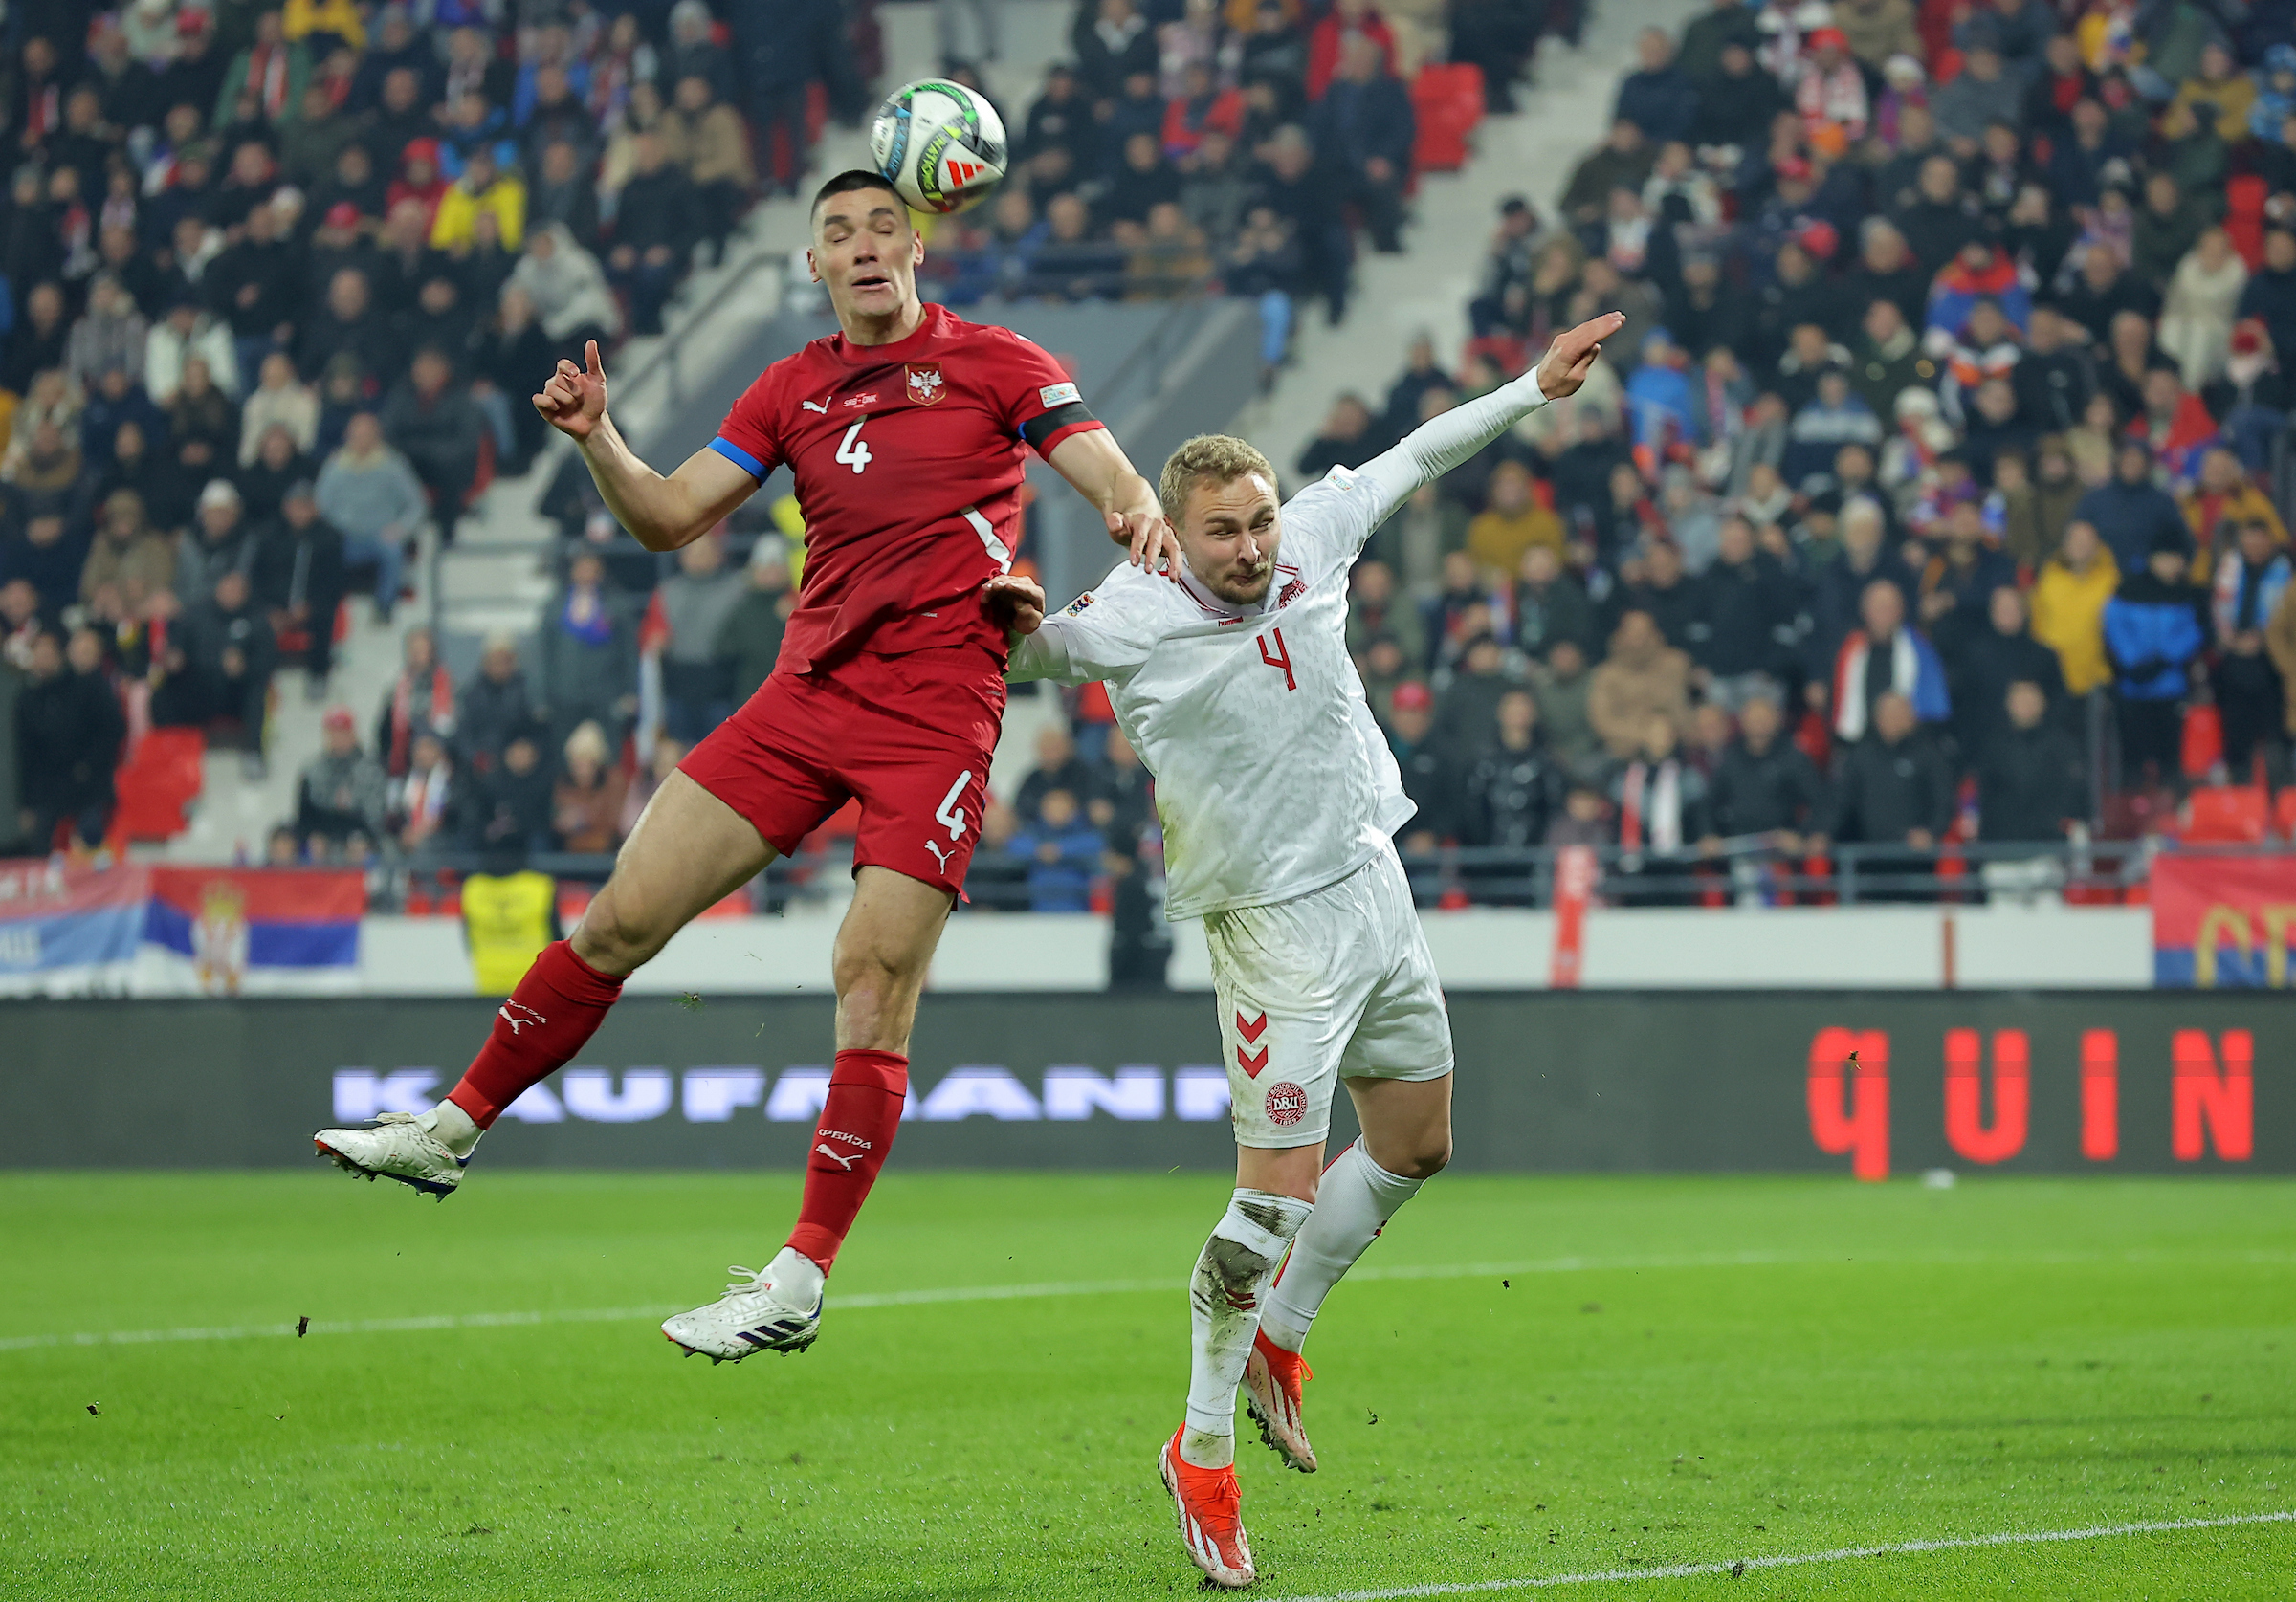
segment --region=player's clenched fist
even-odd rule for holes
[[[1583,384],[1601,349],[1601,341],[1616,334],[1624,325],[1624,315],[1614,312],[1595,318],[1554,338],[1536,374],[1539,392],[1551,401],[1576,394]]]
[[[596,340],[585,343],[586,371],[563,358],[541,392],[531,397],[534,406],[550,424],[578,441],[587,438],[607,410],[607,388]]]
[[[1034,634],[1044,622],[1047,604],[1045,592],[1035,581],[1023,575],[1005,574],[991,579],[982,586],[982,604],[991,623],[1014,637]]]

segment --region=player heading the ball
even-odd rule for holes
[[[879,173],[853,170],[828,180],[814,198],[808,266],[828,294],[840,330],[771,364],[735,404],[716,436],[666,476],[642,461],[615,428],[596,343],[580,365],[563,360],[532,404],[578,447],[609,511],[648,550],[670,551],[708,537],[781,466],[790,470],[809,524],[802,585],[775,669],[745,705],[696,746],[654,795],[572,935],[546,948],[496,1013],[490,1036],[449,1097],[426,1112],[318,1131],[316,1149],[356,1174],[397,1179],[441,1197],[457,1187],[482,1131],[523,1092],[570,1060],[602,1022],[629,973],[657,954],[677,930],[785,854],[850,799],[860,801],[852,902],[835,938],[836,1057],[809,1154],[798,1224],[762,1272],[740,1267],[724,1297],[663,1325],[673,1343],[721,1360],[809,1346],[819,1326],[824,1281],[891,1147],[905,1102],[911,1028],[927,968],[976,845],[1006,692],[1003,677],[1014,595],[984,586],[1009,570],[1022,532],[1020,494],[1028,450],[1041,454],[1097,510],[1130,561],[1151,570],[1179,553],[1155,494],[1049,354],[1007,329],[973,324],[917,297],[915,274],[925,252],[902,198]]]

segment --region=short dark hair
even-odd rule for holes
[[[906,204],[890,179],[878,172],[865,169],[849,169],[831,177],[816,191],[808,212],[808,224],[818,219],[821,208],[827,201],[838,195],[871,189],[882,190]]]

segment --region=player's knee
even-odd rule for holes
[[[639,910],[629,907],[625,896],[616,894],[610,884],[586,907],[573,940],[577,955],[603,972],[625,976],[655,955],[668,939],[668,932],[656,932]]]
[[[1380,1168],[1402,1179],[1423,1181],[1431,1178],[1447,1166],[1453,1152],[1449,1131],[1446,1129],[1432,1131],[1389,1149],[1372,1151],[1372,1159]]]

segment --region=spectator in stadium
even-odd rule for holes
[[[1366,400],[1352,391],[1337,396],[1318,434],[1306,445],[1294,466],[1303,478],[1320,478],[1334,466],[1355,467],[1378,453],[1384,444],[1373,432],[1374,414]]]
[[[1092,767],[1080,754],[1068,729],[1054,721],[1041,727],[1034,741],[1035,766],[1024,779],[1012,802],[1017,817],[1024,820],[1037,818],[1043,797],[1052,789],[1065,789],[1083,805],[1096,789]]]
[[[1645,905],[1682,905],[1687,898],[1684,853],[1708,832],[1708,779],[1694,763],[1686,760],[1680,749],[1680,727],[1674,718],[1662,711],[1646,717],[1636,746],[1626,756],[1613,779],[1610,795],[1619,825],[1617,843],[1625,853],[1616,866],[1609,893],[1624,903]]]
[[[679,161],[692,188],[699,236],[710,244],[716,259],[722,261],[728,236],[747,208],[758,184],[747,132],[738,113],[725,102],[706,73],[689,73],[673,79],[673,107],[664,115],[663,134],[673,149],[683,151]]]
[[[362,372],[381,384],[395,376],[403,360],[389,319],[375,304],[371,274],[358,266],[342,266],[331,275],[322,303],[310,311],[300,331],[298,360],[299,371],[316,372],[325,368],[338,355],[349,355]],[[157,382],[146,381],[156,400],[162,397]],[[381,273],[386,265],[378,259],[374,272]]]
[[[1513,593],[1514,645],[1534,661],[1544,661],[1558,645],[1570,644],[1581,661],[1597,635],[1594,608],[1578,580],[1564,568],[1559,550],[1543,544],[1534,544],[1525,550],[1518,565]]]
[[[1456,769],[1464,772],[1484,753],[1497,735],[1497,704],[1518,682],[1498,641],[1487,632],[1468,639],[1440,697],[1433,735]]]
[[[18,509],[22,526],[0,537],[0,584],[21,580],[30,583],[42,598],[45,610],[57,612],[76,592],[89,545],[85,538],[72,537],[73,521],[62,511],[37,505]]]
[[[245,516],[251,526],[259,529],[276,518],[288,488],[296,482],[312,478],[318,471],[316,465],[300,452],[285,425],[276,424],[266,428],[254,460],[238,467],[233,479],[241,494]]]
[[[332,665],[336,616],[344,592],[344,537],[319,514],[313,482],[302,476],[288,486],[273,519],[256,533],[257,555],[254,578],[256,593],[279,640],[299,634],[305,642],[303,654],[308,700],[323,700]]]
[[[438,660],[435,640],[429,626],[419,625],[408,628],[401,641],[402,664],[381,701],[375,730],[375,748],[386,778],[399,779],[407,773],[414,738],[425,730],[450,738],[457,729],[457,700],[451,675]]]
[[[378,417],[384,437],[406,461],[429,496],[430,515],[449,542],[476,475],[484,419],[464,389],[453,385],[454,367],[446,351],[429,344],[416,353],[406,376],[388,396]]]
[[[1861,873],[1912,874],[1934,871],[1934,848],[1952,823],[1955,800],[1954,777],[1932,744],[1918,733],[1916,706],[1910,696],[1894,691],[1882,694],[1872,705],[1872,737],[1859,741],[1844,754],[1834,785],[1833,807],[1820,838],[1809,843],[1813,849],[1822,849],[1827,841],[1905,847],[1866,858]],[[1929,899],[1926,894],[1901,888],[1860,893],[1872,900]]]
[[[156,725],[201,727],[222,720],[236,720],[244,753],[243,765],[251,778],[259,779],[264,772],[263,750],[271,681],[276,659],[276,642],[266,614],[254,603],[249,570],[236,566],[220,572],[204,601],[188,607],[170,634],[163,664],[165,675],[152,699],[152,718]]]
[[[719,626],[715,650],[726,672],[728,693],[736,707],[747,701],[772,670],[796,600],[790,586],[785,546],[777,535],[761,537],[752,547],[746,568],[746,585]]]
[[[2270,524],[2255,518],[2241,524],[2236,546],[2219,560],[2214,578],[2211,608],[2215,652],[2210,683],[2222,724],[2223,762],[2236,782],[2245,780],[2261,745],[2268,752],[2278,744],[2277,728],[2286,700],[2280,674],[2265,647],[2264,630],[2290,586],[2291,560]]]
[[[14,723],[20,836],[35,854],[46,854],[60,828],[69,827],[69,839],[82,850],[93,849],[103,841],[116,802],[113,778],[125,739],[127,721],[104,669],[102,637],[90,626],[73,631],[68,648],[53,630],[42,629],[33,639],[29,680],[15,695]]]
[[[542,612],[538,639],[537,715],[547,720],[561,745],[581,722],[596,722],[611,745],[617,742],[637,712],[637,649],[634,625],[628,615],[624,595],[609,584],[601,557],[590,551],[579,551],[569,560],[564,582]]]
[[[241,405],[238,465],[244,469],[254,462],[260,444],[274,427],[284,428],[297,451],[310,452],[317,439],[320,407],[317,392],[298,379],[292,358],[283,351],[272,351],[262,357],[258,369],[259,381]]]
[[[1955,731],[1965,760],[1975,764],[2001,732],[2007,693],[2012,683],[2032,683],[2042,691],[2045,711],[2060,723],[2067,691],[2057,652],[2028,631],[2028,606],[2023,593],[2011,582],[1993,589],[1986,603],[1986,624],[1962,637],[1957,660],[1949,663]]]
[[[660,334],[662,309],[684,270],[700,230],[695,192],[683,170],[671,164],[661,134],[651,131],[637,135],[630,181],[621,194],[615,219],[614,237],[607,257],[607,279],[629,297],[632,333],[641,336]]]
[[[2183,702],[2190,685],[2191,669],[2205,647],[2206,595],[2186,580],[2188,542],[2178,528],[2160,530],[2144,565],[2125,577],[2104,612],[2104,642],[2115,672],[2116,713],[2121,744],[2123,786],[2133,788],[2145,783],[2175,784],[2178,779]]]
[[[426,731],[414,740],[407,774],[386,785],[385,830],[403,855],[415,859],[432,850],[452,848],[463,832],[461,814],[468,807],[448,743],[439,735]]]
[[[1392,691],[1387,731],[1391,750],[1399,762],[1404,793],[1417,808],[1414,818],[1403,825],[1397,842],[1402,850],[1413,852],[1431,850],[1455,832],[1456,768],[1433,736],[1434,698],[1424,684],[1406,680]]]
[[[236,487],[226,478],[210,480],[200,494],[193,529],[180,549],[174,573],[177,595],[186,609],[194,609],[213,596],[215,582],[227,572],[252,574],[257,553],[252,531],[246,524],[242,500]]]
[[[1650,140],[1661,143],[1688,139],[1698,102],[1698,91],[1688,74],[1676,63],[1674,42],[1663,29],[1652,27],[1642,30],[1635,40],[1639,68],[1621,80],[1612,120],[1632,122]]]
[[[1988,743],[1977,765],[1979,820],[1978,838],[1987,844],[2062,841],[2070,823],[2086,816],[2090,809],[2086,771],[2078,743],[2048,720],[2048,700],[2042,686],[2020,678],[2008,684],[1998,717],[1998,732]]]
[[[1951,698],[1944,667],[1930,640],[1906,623],[1904,593],[1894,582],[1878,578],[1868,582],[1860,599],[1860,624],[1843,640],[1833,665],[1828,696],[1835,738],[1848,745],[1862,742],[1874,728],[1871,714],[1885,695],[1901,695],[1920,723],[1940,724],[1951,716]]]
[[[79,601],[99,620],[114,623],[151,616],[160,597],[172,597],[176,550],[174,538],[150,524],[142,497],[131,490],[113,491],[101,503],[100,515],[77,590]]]
[[[386,822],[386,781],[381,767],[360,748],[355,718],[347,707],[330,707],[322,719],[322,748],[298,777],[296,830],[307,848],[316,843],[340,846],[355,834],[380,839]]]
[[[1630,759],[1645,743],[1653,717],[1664,716],[1679,728],[1688,724],[1690,663],[1687,653],[1667,644],[1649,611],[1631,606],[1622,614],[1613,632],[1607,656],[1592,673],[1588,695],[1588,716],[1594,732],[1611,757],[1621,761]]]
[[[460,174],[439,195],[428,240],[433,250],[450,252],[468,252],[477,236],[477,218],[483,213],[494,218],[496,238],[505,250],[516,252],[523,240],[527,200],[526,187],[519,171],[515,145],[505,143],[479,142],[469,153]],[[476,105],[484,103],[471,97],[463,103]]]
[[[1511,685],[1498,696],[1490,740],[1467,767],[1459,832],[1462,845],[1527,849],[1542,845],[1553,819],[1560,815],[1568,776],[1539,736],[1537,703],[1529,689]]]
[[[343,533],[346,562],[374,565],[376,575],[373,594],[377,621],[387,625],[401,593],[404,553],[430,512],[421,483],[406,458],[386,442],[380,420],[370,411],[359,411],[350,418],[342,445],[326,459],[316,482],[317,503],[322,517]]]
[[[475,774],[491,771],[517,732],[532,725],[532,709],[516,639],[504,632],[491,634],[484,643],[478,670],[458,691],[453,743],[463,767]]]
[[[669,634],[660,654],[665,726],[672,736],[692,745],[734,710],[727,665],[718,652],[718,644],[729,617],[743,599],[746,587],[740,576],[724,570],[721,532],[705,536],[679,549],[676,572],[665,579],[655,591]]]
[[[573,729],[563,746],[563,762],[551,797],[551,831],[557,849],[572,854],[596,855],[610,853],[620,841],[618,831],[627,783],[618,764],[612,761],[607,735],[596,722],[585,720]]]
[[[1576,775],[1591,773],[1606,759],[1602,744],[1594,730],[1589,710],[1592,681],[1585,649],[1576,638],[1561,638],[1550,645],[1545,661],[1533,661],[1529,680],[1539,708],[1543,736],[1550,750]]]
[[[1786,670],[1801,601],[1796,585],[1780,559],[1756,547],[1754,527],[1742,516],[1724,521],[1716,560],[1696,582],[1696,621],[1691,629],[1690,652],[1705,698],[1732,712],[1753,695],[1772,693]]]
[[[525,249],[509,281],[532,298],[543,330],[560,355],[581,361],[586,340],[607,341],[622,330],[622,314],[597,258],[580,246],[564,224],[553,222],[529,231]]]
[[[1400,230],[1403,217],[1403,190],[1410,172],[1417,120],[1407,92],[1394,76],[1376,39],[1358,32],[1341,43],[1337,74],[1314,108],[1309,130],[1317,149],[1332,165],[1340,201],[1360,209],[1376,250],[1385,253],[1401,252]]]
[[[1537,545],[1560,555],[1565,543],[1561,519],[1551,510],[1537,503],[1531,471],[1518,460],[1503,460],[1491,471],[1488,505],[1468,526],[1468,548],[1479,566],[1495,575],[1516,574],[1527,551]]]
[[[1781,702],[1769,693],[1750,697],[1739,710],[1737,732],[1715,769],[1709,785],[1707,822],[1709,833],[1700,847],[1711,854],[1730,842],[1756,841],[1777,852],[1799,853],[1806,834],[1823,827],[1828,820],[1829,796],[1822,777],[1804,752],[1784,736]]]
[[[64,368],[73,381],[84,388],[93,388],[100,375],[114,366],[140,367],[144,360],[150,326],[116,274],[107,271],[95,274],[88,284],[85,311],[72,326],[67,340]]]
[[[1373,638],[1384,636],[1393,641],[1406,661],[1424,660],[1425,645],[1424,624],[1415,605],[1398,594],[1393,570],[1377,559],[1360,561],[1351,575],[1350,603],[1346,636],[1351,654],[1362,655]]]
[[[1056,785],[1041,791],[1032,823],[1017,830],[1006,846],[1010,855],[1028,864],[1027,886],[1029,910],[1041,912],[1081,912],[1090,910],[1092,881],[1100,868],[1104,848],[1101,835],[1083,816],[1074,791]]]
[[[2198,581],[2206,581],[2216,565],[2238,545],[2242,528],[2250,521],[2262,522],[2274,546],[2286,544],[2286,531],[2272,501],[2249,477],[2237,455],[2227,448],[2210,449],[2202,457],[2198,478],[2179,503],[2182,516],[2198,542],[2193,576]]]
[[[2033,636],[2056,652],[2068,695],[2084,697],[2112,682],[2112,669],[2106,652],[2103,625],[2104,611],[2119,586],[2121,576],[2113,559],[2091,524],[2077,520],[2068,525],[2058,552],[2042,567],[2031,600]]]

